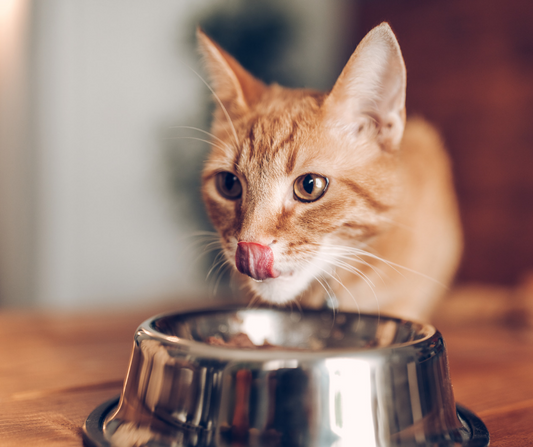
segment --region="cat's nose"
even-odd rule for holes
[[[272,249],[265,245],[253,242],[239,242],[237,248],[235,258],[237,268],[239,272],[247,275],[257,280],[262,280],[270,278],[277,278],[281,273],[274,269],[274,255]]]

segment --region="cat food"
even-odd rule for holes
[[[301,352],[310,350],[313,351],[324,349],[324,342],[311,337],[308,341],[309,345],[307,348],[301,347],[293,347],[270,344],[267,340],[261,345],[257,345],[253,343],[246,333],[239,333],[230,337],[228,341],[217,335],[206,338],[206,343],[210,345],[227,347],[231,348],[250,349],[272,350],[279,349]]]
[[[219,336],[211,336],[206,339],[206,343],[211,345],[245,349],[275,349],[281,347],[270,344],[266,341],[261,345],[255,345],[250,339],[247,334],[243,333],[234,334],[227,342]]]

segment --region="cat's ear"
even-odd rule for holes
[[[367,34],[358,46],[343,70],[326,101],[327,115],[343,128],[356,134],[368,128],[369,124],[377,129],[377,138],[382,147],[386,150],[391,150],[398,147],[402,137],[405,124],[405,105],[406,73],[405,66],[399,45],[388,23],[382,23]]]
[[[231,116],[237,116],[244,113],[257,101],[264,91],[266,87],[264,83],[254,77],[247,71],[230,55],[211,39],[198,27],[197,34],[199,49],[205,60],[208,74],[213,87],[214,92],[221,104]]]

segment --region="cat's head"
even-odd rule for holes
[[[212,150],[203,171],[203,195],[209,215],[220,236],[225,255],[252,292],[268,302],[284,303],[296,298],[327,271],[331,271],[332,257],[340,257],[334,246],[365,244],[380,232],[394,203],[397,154],[405,123],[405,69],[399,46],[389,26],[383,23],[371,31],[358,46],[329,94],[314,91],[288,89],[275,85],[267,86],[240,66],[238,62],[199,30],[198,37],[213,87],[217,107],[212,128]]]

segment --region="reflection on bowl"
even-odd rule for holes
[[[434,327],[388,317],[343,312],[237,308],[164,315],[145,321],[136,331],[131,362],[119,403],[112,401],[96,409],[86,422],[86,444],[101,446],[134,446],[263,447],[444,446],[449,445],[488,446],[488,433],[480,420],[467,410],[455,405],[443,338]]]

